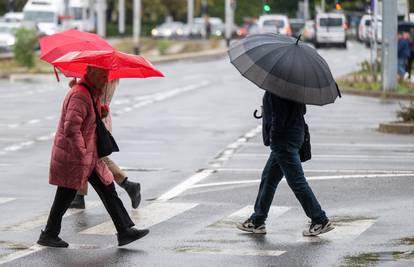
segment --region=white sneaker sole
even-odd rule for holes
[[[257,234],[265,234],[267,233],[266,230],[260,229],[254,229],[246,228],[239,224],[238,223],[237,227],[239,230],[250,233]]]
[[[303,236],[310,237],[317,236],[328,232],[336,228],[334,226],[330,224],[331,225],[329,225],[325,228],[320,231],[321,232],[309,233],[306,229],[303,233]]]

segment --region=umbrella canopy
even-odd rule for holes
[[[254,83],[261,88],[270,92],[280,97],[304,104],[322,105],[333,103],[340,94],[338,87],[325,60],[319,55],[315,49],[297,39],[277,34],[269,33],[251,35],[231,46],[228,52],[231,62],[240,72],[243,76]]]
[[[414,28],[414,24],[413,22],[409,22],[403,21],[404,22],[399,22],[398,25],[398,31],[401,32],[411,32],[411,28],[412,29]]]
[[[109,80],[121,78],[136,78],[159,77],[164,77],[164,75],[159,71],[147,60],[141,56],[124,53],[117,51],[109,50],[111,51],[79,51],[71,52],[53,61],[52,64],[60,70],[66,76],[80,78],[86,73],[87,66],[93,66],[95,67],[109,70]]]
[[[75,51],[96,50],[114,50],[114,48],[102,38],[95,34],[79,31],[74,29],[70,29],[63,32],[43,37],[39,40],[41,52],[40,57],[43,60],[51,64],[53,61],[69,52]]]

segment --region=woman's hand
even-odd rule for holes
[[[108,116],[109,112],[109,106],[105,104],[101,105],[101,118],[104,118]]]

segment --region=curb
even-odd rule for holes
[[[345,94],[361,96],[373,97],[389,99],[404,100],[414,100],[414,94],[408,94],[392,92],[388,92],[384,93],[385,92],[371,91],[363,91],[355,89],[347,88],[341,90],[341,93]]]
[[[378,131],[384,133],[403,134],[407,135],[408,134],[414,134],[414,123],[393,122],[392,122],[388,123],[381,123],[379,126]]]
[[[187,53],[158,57],[146,57],[151,63],[158,64],[173,62],[182,60],[205,59],[217,59],[225,57],[227,54],[227,49],[217,49],[213,50],[191,53]],[[41,77],[54,75],[52,71],[48,74],[44,73],[30,74],[0,74],[0,79],[8,79],[12,82],[23,80],[32,80]]]

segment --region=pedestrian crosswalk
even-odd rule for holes
[[[259,249],[246,246],[246,239],[239,247],[232,244],[234,240],[246,238],[246,233],[242,233],[235,227],[237,222],[245,221],[254,209],[253,205],[242,206],[232,205],[220,216],[211,221],[208,219],[213,215],[205,206],[198,203],[172,202],[154,202],[131,212],[131,217],[138,228],[150,228],[159,224],[165,223],[174,218],[181,216],[190,216],[201,212],[206,221],[211,222],[207,224],[201,224],[191,235],[190,242],[177,240],[180,246],[172,248],[175,252],[182,253],[229,255],[259,256],[276,257],[281,256],[288,252],[287,248],[279,249]],[[301,231],[307,226],[305,221],[302,229],[297,224],[298,213],[302,211],[296,208],[284,206],[272,206],[269,212],[268,221],[273,222],[268,225],[268,238],[287,243],[293,246],[306,242],[344,242],[352,240],[363,234],[368,229],[374,225],[377,220],[376,218],[354,217],[333,217],[332,221],[336,229],[320,237],[312,238],[301,236]],[[0,227],[0,232],[18,231],[23,232],[33,231],[45,224],[47,216],[43,215],[12,225]],[[81,230],[78,234],[83,235],[113,235],[115,231],[112,221],[109,220],[89,228]],[[28,246],[28,248],[5,256],[0,256],[0,263],[12,261],[43,249],[35,246]],[[87,202],[87,209],[100,208],[104,213],[102,205],[98,202]],[[203,242],[200,240],[210,240],[207,246],[199,245],[191,247],[191,242]],[[277,222],[287,223],[292,219],[296,222],[292,226],[280,227]],[[68,210],[67,216],[78,216],[81,210]],[[75,248],[82,249],[89,246],[80,244]],[[216,237],[221,242],[214,242]]]
[[[13,201],[14,200],[16,199],[14,198],[1,198],[0,196],[0,204],[2,204]]]

